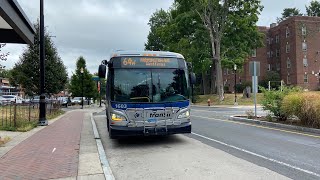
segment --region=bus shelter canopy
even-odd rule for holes
[[[34,40],[35,29],[34,28],[20,6],[16,0],[0,0],[0,43],[10,43],[29,44],[33,44]]]

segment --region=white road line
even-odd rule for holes
[[[57,148],[53,148],[52,153],[54,153],[56,149]]]
[[[94,135],[96,142],[98,150],[99,156],[101,163],[101,164],[104,174],[106,180],[115,180],[115,178],[113,174],[107,159],[106,154],[104,149],[100,138],[98,132],[95,121],[94,122],[93,116],[91,113],[91,119]]]
[[[314,172],[308,170],[302,169],[293,165],[288,164],[274,159],[270,158],[264,156],[247,150],[231,145],[214,139],[208,137],[195,133],[192,132],[192,134],[205,139],[212,141],[225,146],[241,151],[254,156],[270,161],[287,167],[292,168],[299,171],[312,175],[319,177],[320,177],[320,174],[318,174]]]

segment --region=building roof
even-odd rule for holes
[[[0,43],[12,43],[31,44],[35,41],[34,40],[35,29],[16,0],[0,0],[0,35],[1,33],[0,39]]]

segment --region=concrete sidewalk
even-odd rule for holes
[[[73,110],[66,113],[62,116],[54,120],[49,121],[49,126],[43,127],[38,127],[26,133],[13,133],[9,132],[6,134],[13,139],[2,147],[0,147],[0,179],[105,179],[102,169],[96,142],[94,136],[90,117],[91,113],[102,111],[102,108],[88,108],[83,110]],[[7,133],[1,130],[0,134],[4,135]]]

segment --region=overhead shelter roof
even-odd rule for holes
[[[34,38],[35,30],[32,24],[29,20],[16,0],[0,0],[0,43],[12,43],[31,44],[34,42]]]

